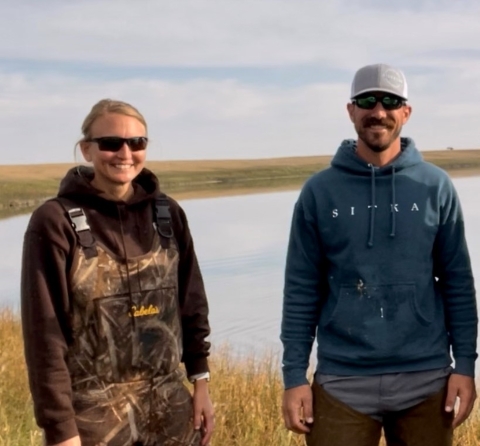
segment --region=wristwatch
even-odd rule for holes
[[[210,373],[208,372],[204,372],[202,373],[196,374],[189,377],[189,381],[194,384],[197,380],[201,380],[205,379],[208,383],[210,380]]]

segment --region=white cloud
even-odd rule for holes
[[[342,139],[355,136],[345,110],[349,88],[348,83],[310,84],[291,88],[248,85],[234,80],[217,81],[204,79],[182,82],[173,82],[138,79],[96,82],[77,78],[51,75],[31,77],[23,75],[0,74],[0,105],[4,111],[0,116],[3,143],[0,149],[0,163],[45,162],[73,161],[73,144],[80,136],[81,123],[93,104],[103,97],[122,99],[135,105],[146,117],[152,142],[149,152],[150,159],[247,158],[321,154],[332,154]],[[422,86],[429,82],[428,76],[412,76],[411,83],[415,91],[412,95],[414,111],[411,121],[404,130],[404,134],[412,135],[421,148],[466,147],[478,147],[477,114],[480,90],[470,91],[470,83],[460,84],[453,76],[442,77],[442,90],[435,94]]]
[[[228,158],[265,157],[298,154],[318,153],[320,141],[324,141],[325,124],[336,122],[345,129],[345,113],[342,98],[346,86],[340,84],[324,85],[308,85],[292,89],[283,89],[278,87],[264,88],[247,85],[231,80],[222,81],[198,80],[181,83],[135,79],[123,81],[93,83],[81,79],[56,76],[29,78],[22,75],[0,75],[0,105],[6,112],[0,115],[0,126],[4,129],[0,163],[63,161],[72,161],[72,148],[80,133],[81,123],[93,104],[101,98],[108,97],[122,99],[135,105],[146,117],[152,142],[150,159]],[[329,138],[339,139],[334,131]]]
[[[3,5],[0,17],[0,121],[3,142],[0,148],[0,163],[72,161],[74,143],[80,135],[81,122],[93,104],[104,96],[130,101],[146,115],[152,140],[150,159],[224,158],[285,156],[333,153],[341,139],[355,135],[345,112],[349,89],[348,79],[359,66],[374,62],[392,63],[406,69],[414,114],[404,133],[412,135],[421,148],[478,147],[477,112],[480,96],[480,30],[477,19],[480,8],[478,2],[414,1],[391,4],[377,0],[316,2],[308,0],[235,0],[129,1],[88,0],[80,2],[18,0]],[[227,78],[191,78],[185,81],[134,74],[136,67],[162,67],[232,67]],[[268,73],[293,67],[299,73],[318,74],[318,80],[288,87],[279,82],[269,84],[263,72],[261,82],[245,81],[235,68],[271,67]],[[106,67],[99,77],[74,72],[80,65],[99,64]],[[43,60],[41,72],[34,68]]]
[[[378,2],[332,0],[328,2],[277,0],[193,0],[169,1],[147,0],[136,2],[129,0],[91,0],[79,2],[44,1],[38,2],[20,0],[3,7],[0,23],[0,57],[54,60],[92,61],[117,65],[170,66],[259,66],[314,63],[321,63],[349,69],[370,60],[382,58],[407,64],[412,58],[422,57],[424,63],[429,63],[425,53],[438,49],[453,50],[461,48],[480,49],[480,29],[478,25],[479,4],[473,0],[460,2],[430,2],[422,1],[399,4],[395,10]]]

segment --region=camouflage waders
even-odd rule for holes
[[[143,256],[128,259],[128,270],[123,259],[117,258],[99,244],[95,244],[96,254],[92,256],[85,249],[80,249],[71,271],[71,278],[73,344],[68,353],[67,362],[72,381],[73,403],[82,446],[198,446],[202,435],[193,429],[193,408],[191,394],[184,385],[184,374],[179,368],[182,351],[182,340],[177,291],[179,253],[172,239],[165,248],[156,232],[151,252]]]

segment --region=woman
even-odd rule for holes
[[[43,429],[47,446],[207,445],[213,431],[213,409],[207,389],[209,343],[204,340],[209,333],[207,300],[185,214],[176,202],[160,192],[156,176],[144,168],[147,145],[147,125],[142,115],[132,106],[121,101],[102,100],[93,107],[82,126],[83,138],[78,142],[84,157],[93,167],[79,166],[71,169],[61,183],[58,196],[42,205],[33,213],[25,235],[22,271],[22,319],[29,379],[37,422]],[[185,385],[179,362],[184,362],[188,377],[194,383],[193,400]]]

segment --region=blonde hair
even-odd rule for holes
[[[141,113],[136,108],[130,104],[122,101],[109,99],[102,99],[94,105],[89,113],[84,120],[81,129],[83,137],[75,144],[74,155],[76,154],[76,147],[82,142],[91,138],[91,130],[94,122],[99,118],[107,114],[119,114],[132,117],[138,120],[144,127],[147,132],[147,124],[145,119]]]

